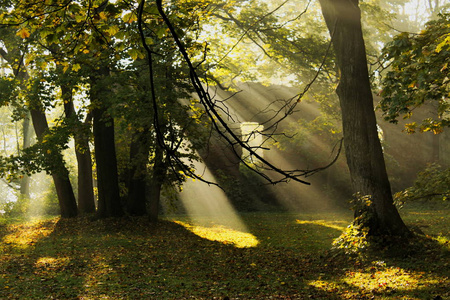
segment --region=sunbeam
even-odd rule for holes
[[[202,182],[189,179],[184,184],[179,196],[188,214],[190,220],[188,223],[184,222],[179,223],[198,235],[206,238],[236,245],[238,247],[245,247],[254,246],[258,243],[255,237],[249,233],[247,228],[238,215],[222,189],[213,185],[208,185]],[[201,161],[194,164],[198,173],[203,173],[202,179],[212,182],[216,182],[212,173]]]

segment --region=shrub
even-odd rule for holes
[[[401,206],[406,202],[419,200],[434,201],[446,201],[450,196],[450,168],[443,168],[437,164],[431,164],[423,171],[418,173],[417,178],[412,186],[402,191],[396,193],[394,197],[396,204]]]

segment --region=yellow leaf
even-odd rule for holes
[[[62,62],[59,64],[63,67],[63,71],[64,73],[68,70],[69,66],[69,63],[67,62]]]
[[[114,26],[110,26],[107,30],[108,33],[112,36],[113,36],[117,33],[118,33],[120,29],[119,28],[117,25],[112,25]]]
[[[72,67],[72,70],[76,72],[82,67],[78,64],[74,64]]]
[[[107,19],[107,16],[105,12],[100,12],[99,15],[100,19],[105,20]]]
[[[52,151],[49,149],[47,150],[47,154],[51,154]]]
[[[437,46],[435,50],[435,52],[440,53],[444,47],[449,47],[450,45],[450,34],[447,34],[445,39],[439,44]]]
[[[124,15],[123,16],[122,18],[124,22],[131,23],[135,21],[137,21],[137,16],[133,13],[128,13]]]
[[[27,38],[31,35],[30,34],[27,28],[23,28],[21,29],[17,32],[17,36],[21,37],[23,39]]]

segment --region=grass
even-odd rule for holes
[[[408,224],[419,228],[429,236],[427,243],[415,247],[420,250],[393,257],[386,253],[370,254],[363,258],[346,256],[330,250],[332,242],[351,221],[351,213],[294,214],[290,213],[248,213],[241,216],[249,232],[243,232],[207,220],[200,226],[190,223],[187,218],[177,217],[176,222],[166,220],[157,225],[151,225],[143,218],[116,219],[91,221],[87,218],[64,220],[55,218],[25,222],[0,221],[0,299],[228,299],[395,299],[432,299],[439,295],[444,299],[449,299],[449,226],[448,209],[426,209],[422,206],[403,209],[402,214]]]

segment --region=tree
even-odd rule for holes
[[[157,26],[144,26],[145,40],[158,52],[156,73],[151,75],[158,87],[152,92],[155,102],[151,101],[148,80],[139,82],[140,78],[149,79],[148,69],[142,63],[143,54],[137,29],[136,6],[126,2],[88,1],[78,3],[57,1],[51,4],[43,2],[14,3],[7,13],[1,15],[4,28],[12,32],[20,47],[28,49],[22,56],[28,69],[39,73],[44,85],[57,91],[51,99],[47,98],[43,109],[51,110],[62,104],[66,116],[57,120],[58,124],[51,132],[63,131],[66,135],[60,139],[58,147],[67,147],[67,136],[74,135],[78,164],[79,176],[79,208],[83,211],[93,211],[92,188],[88,186],[92,181],[88,140],[90,136],[89,124],[82,124],[81,119],[84,111],[87,120],[93,119],[93,131],[99,193],[98,216],[103,217],[122,215],[122,197],[128,192],[128,207],[131,214],[142,214],[146,212],[148,185],[154,203],[151,207],[153,219],[157,213],[161,186],[165,179],[176,180],[185,178],[180,173],[182,167],[189,171],[192,167],[182,161],[182,156],[192,160],[194,156],[187,143],[182,142],[191,122],[188,113],[189,105],[179,105],[178,98],[191,98],[183,81],[188,75],[184,69],[177,67],[180,55],[173,51],[174,45],[167,42],[169,37],[163,22],[159,20],[153,5],[142,6],[145,19]],[[197,6],[196,2],[189,1],[181,9],[171,8],[171,14],[182,14],[177,25],[181,27],[191,27],[196,21],[195,15],[189,12],[189,6]],[[126,167],[118,170],[116,146],[124,146],[118,151],[122,153],[127,152]],[[34,167],[39,168],[40,160],[51,161],[51,152],[41,151],[39,157],[33,157]],[[168,147],[160,147],[155,138],[156,129],[166,137]],[[73,99],[88,95],[88,101],[82,100],[81,114],[75,111]],[[152,120],[154,106],[159,108],[158,129],[153,125],[157,123]],[[122,178],[127,177],[122,183],[117,175],[127,169],[128,175],[121,174]],[[128,129],[120,132],[122,136],[116,136],[117,128],[122,126]],[[190,45],[192,40],[188,34],[182,38]],[[193,47],[191,54],[203,48]],[[44,139],[47,146],[50,139]],[[17,161],[22,161],[22,157],[17,157]]]
[[[25,49],[20,49],[17,39],[9,28],[3,28],[4,37],[3,41],[5,45],[10,47],[7,50],[1,49],[0,54],[9,64],[14,71],[15,79],[19,84],[23,90],[27,90],[27,87],[31,87],[24,94],[26,99],[27,109],[29,109],[33,126],[39,143],[38,148],[42,151],[46,146],[42,147],[46,140],[46,135],[50,134],[50,130],[45,113],[45,107],[42,102],[41,95],[41,91],[39,82],[40,78],[39,74],[35,74],[35,78],[31,77],[25,68],[24,63]],[[61,153],[57,151],[52,153],[52,150],[47,149],[48,154],[52,154],[47,164],[44,168],[50,173],[53,178],[58,197],[62,217],[73,217],[77,215],[77,211],[76,202],[72,187],[69,178],[69,173],[66,167]],[[24,172],[29,173],[36,170],[31,169]]]
[[[365,47],[361,24],[361,14],[358,0],[320,0],[324,18],[330,33],[340,73],[340,79],[337,91],[340,100],[346,157],[350,172],[354,192],[364,196],[370,197],[370,201],[367,205],[361,206],[355,211],[355,218],[365,217],[369,219],[364,220],[369,228],[372,235],[409,236],[410,232],[402,220],[393,202],[390,185],[386,171],[383,154],[376,126],[376,120],[373,105],[373,100],[368,71]]]

